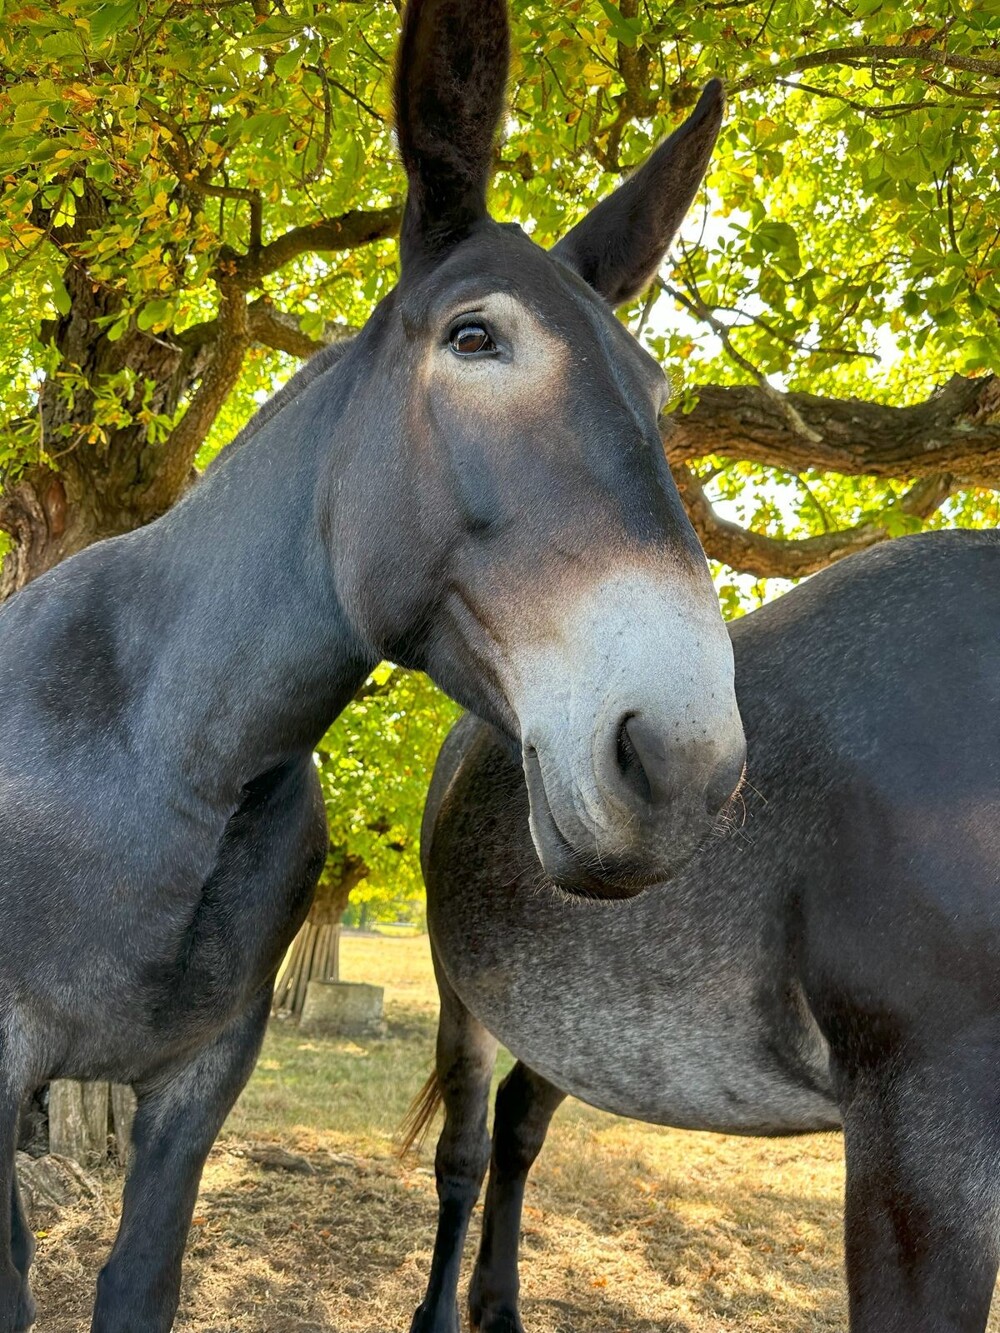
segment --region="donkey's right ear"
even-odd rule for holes
[[[467,234],[474,223],[486,216],[486,192],[491,172],[494,138],[504,105],[509,57],[509,44],[506,0],[408,0],[397,60],[395,89],[396,131],[409,186],[400,239],[403,270],[439,256]]]

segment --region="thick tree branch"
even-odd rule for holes
[[[837,47],[808,53],[781,61],[770,68],[748,76],[734,84],[732,91],[740,91],[774,82],[775,76],[836,65],[867,66],[874,64],[907,62],[936,68],[1000,78],[1000,58],[972,53],[953,53],[927,43],[911,45],[863,45]]]
[[[955,376],[923,403],[900,408],[854,399],[841,399],[801,393],[785,395],[814,438],[803,438],[780,403],[758,386],[707,386],[700,388],[697,405],[687,414],[676,412],[665,421],[664,444],[671,463],[677,464],[710,454],[752,461],[792,471],[826,470],[847,475],[870,475],[884,478],[925,477],[948,471],[957,486],[1000,487],[1000,377],[989,375],[972,379]]]
[[[151,487],[166,497],[165,510],[186,487],[197,454],[227,396],[238,380],[246,350],[251,340],[249,311],[243,291],[235,284],[220,284],[220,311],[218,332],[213,344],[211,358],[190,400],[186,411],[171,433],[159,467],[151,471]]]
[[[299,317],[275,308],[267,298],[252,302],[250,309],[250,331],[253,342],[302,358],[307,358],[322,348],[338,342],[347,341],[358,333],[358,329],[345,323],[330,320],[324,324],[322,337],[315,338],[303,332]]]
[[[352,326],[336,321],[325,321],[322,337],[313,337],[303,332],[299,316],[275,308],[269,296],[264,296],[250,303],[248,309],[250,341],[297,357],[307,358],[325,346],[354,337],[358,330]],[[198,349],[210,348],[222,333],[224,327],[218,317],[189,327],[173,338],[182,347]]]
[[[738,571],[760,577],[798,578],[814,573],[837,560],[883,541],[891,536],[891,519],[894,514],[924,520],[937,510],[954,488],[953,478],[946,474],[923,478],[875,520],[867,520],[849,528],[802,539],[775,538],[751,531],[718,515],[705,495],[699,478],[684,464],[674,466],[675,477],[691,521],[708,555]]]
[[[220,267],[225,264],[232,277],[242,286],[247,287],[259,282],[261,278],[280,269],[302,254],[323,251],[349,250],[397,234],[402,214],[402,205],[393,205],[384,208],[368,210],[351,210],[335,218],[322,219],[304,226],[293,228],[277,239],[245,255],[230,257],[220,260]]]

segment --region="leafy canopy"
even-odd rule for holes
[[[325,874],[336,879],[350,858],[368,866],[368,875],[352,896],[355,902],[367,902],[374,918],[411,915],[422,894],[419,860],[419,832],[424,799],[437,752],[459,711],[425,676],[384,665],[378,668],[353,704],[334,724],[316,755],[331,827],[331,854]]]
[[[674,302],[646,324],[650,346],[670,361],[692,361],[690,381],[747,378],[745,362],[789,387],[899,399],[925,391],[945,374],[991,369],[1000,355],[996,144],[999,0],[902,6],[871,0],[721,4],[580,0],[558,6],[515,0],[512,113],[498,163],[493,204],[499,215],[526,221],[544,241],[557,235],[691,105],[703,80],[720,72],[729,83],[732,108],[709,183],[710,211],[694,221],[666,287]],[[254,276],[253,253],[316,221],[399,204],[401,185],[389,125],[389,75],[399,16],[388,0],[185,4],[170,0],[71,0],[45,7],[3,0],[0,52],[5,72],[0,108],[0,262],[8,334],[0,361],[0,396],[8,425],[0,462],[10,467],[48,446],[29,425],[39,375],[59,373],[38,316],[68,313],[63,248],[52,240],[77,220],[91,185],[107,208],[97,228],[72,244],[97,284],[107,284],[121,299],[108,319],[108,337],[120,336],[130,322],[159,335],[179,332],[216,314],[219,277],[234,264],[318,338],[328,318],[359,322],[395,278],[394,246],[388,241],[318,262],[312,250],[290,247],[288,262]],[[268,357],[267,375],[250,373],[217,432],[226,436],[276,366]],[[96,414],[112,420],[130,385],[110,384]],[[729,331],[722,356],[713,320]],[[677,304],[695,320],[676,328]]]

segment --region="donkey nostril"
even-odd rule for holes
[[[709,815],[714,817],[730,798],[741,780],[745,757],[745,745],[741,744],[721,761],[717,762],[718,748],[708,741],[684,744],[672,743],[667,740],[664,728],[655,725],[635,711],[625,715],[619,725],[616,737],[616,761],[621,780],[635,805],[644,807],[647,814],[662,810],[676,802],[683,802],[686,807],[703,797]]]
[[[618,768],[628,788],[644,803],[649,804],[652,799],[652,788],[645,768],[635,743],[629,731],[629,725],[635,721],[635,714],[627,714],[623,719],[618,730],[616,742],[616,756]]]

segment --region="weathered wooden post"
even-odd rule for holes
[[[56,1080],[49,1087],[48,1118],[49,1146],[51,1152],[70,1159],[86,1167],[91,1167],[108,1159],[109,1144],[113,1144],[119,1161],[124,1163],[127,1159],[135,1102],[131,1088],[103,1083],[82,1083],[66,1080]]]

